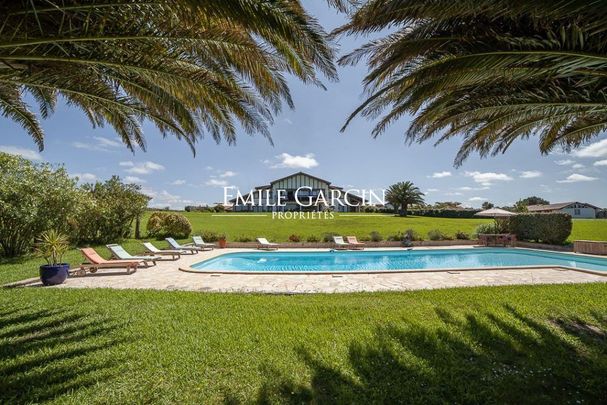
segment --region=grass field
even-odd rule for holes
[[[230,241],[243,236],[253,239],[259,236],[264,236],[270,240],[281,242],[286,242],[291,234],[297,234],[305,240],[308,236],[313,235],[320,238],[326,233],[335,233],[353,235],[359,237],[368,237],[371,231],[379,232],[384,238],[409,229],[413,229],[426,239],[428,231],[438,229],[452,237],[458,230],[472,234],[479,224],[493,221],[489,219],[461,219],[435,218],[414,216],[402,217],[391,215],[369,214],[335,214],[335,219],[299,219],[295,220],[279,219],[272,219],[271,214],[214,214],[194,212],[183,213],[191,223],[195,233],[210,231],[225,233]],[[143,220],[143,230],[147,222],[148,213]]]
[[[253,239],[258,236],[264,236],[273,241],[283,242],[288,240],[289,235],[296,234],[304,239],[313,234],[320,238],[326,233],[352,234],[361,237],[368,236],[371,231],[378,231],[384,238],[407,229],[413,229],[426,238],[429,230],[438,229],[452,237],[458,230],[472,235],[479,224],[493,221],[489,219],[460,219],[417,217],[413,216],[405,217],[369,215],[359,216],[348,216],[336,214],[335,219],[311,220],[273,220],[270,215],[259,217],[248,215],[244,217],[227,214],[229,216],[214,216],[208,213],[184,213],[192,224],[194,234],[199,234],[205,231],[212,231],[227,234],[229,241],[244,236]],[[36,276],[42,260],[38,258],[23,257],[15,259],[0,259],[0,284],[16,281]],[[607,220],[574,220],[574,226],[570,240],[580,239],[607,240]],[[143,249],[140,241],[133,239],[127,239],[122,244],[129,252],[140,253]],[[74,265],[83,262],[79,252],[75,249],[66,254],[65,261]],[[109,251],[103,246],[95,246],[104,257],[109,258]],[[164,241],[154,241],[161,248],[169,247]],[[149,213],[143,218],[142,227],[144,231]]]
[[[607,384],[607,290],[603,284],[554,286],[496,287],[409,292],[341,295],[273,296],[151,291],[28,289],[7,290],[0,293],[0,403],[197,403],[487,403],[604,403]]]
[[[479,224],[492,222],[492,219],[477,218],[470,219],[437,218],[416,216],[400,217],[392,215],[367,214],[352,216],[352,214],[336,214],[334,219],[308,219],[288,220],[272,219],[271,214],[262,214],[239,216],[232,214],[214,214],[194,212],[184,214],[191,222],[194,233],[200,233],[204,231],[211,231],[225,233],[230,241],[243,236],[253,239],[258,236],[264,236],[271,240],[279,242],[287,241],[290,234],[296,234],[304,239],[311,235],[322,237],[324,233],[333,233],[354,235],[360,238],[368,236],[371,231],[378,231],[384,238],[409,229],[413,229],[426,239],[428,231],[438,229],[450,236],[454,236],[458,230],[472,235]],[[572,234],[570,240],[580,239],[601,240],[607,240],[607,220],[574,220]],[[143,220],[143,230],[149,216],[149,212]]]

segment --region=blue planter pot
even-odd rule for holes
[[[68,276],[69,264],[65,263],[54,265],[46,265],[40,266],[40,278],[42,283],[46,286],[62,284],[66,280]]]

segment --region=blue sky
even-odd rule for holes
[[[164,139],[150,123],[144,125],[148,151],[129,152],[120,142],[111,127],[94,129],[80,111],[60,105],[53,116],[43,122],[46,138],[44,152],[38,153],[33,142],[21,128],[8,119],[0,117],[0,150],[19,154],[41,161],[63,164],[72,175],[79,175],[83,181],[104,180],[115,174],[128,181],[139,183],[151,197],[153,206],[180,208],[186,205],[219,202],[223,200],[223,186],[234,185],[243,191],[300,170],[326,179],[339,186],[373,189],[382,189],[397,181],[410,180],[427,193],[427,201],[459,201],[466,205],[478,207],[485,199],[503,206],[530,195],[539,195],[553,202],[577,200],[605,207],[607,203],[607,137],[603,134],[592,143],[571,154],[539,155],[536,139],[515,143],[505,155],[483,159],[472,155],[461,168],[455,169],[452,163],[460,143],[457,139],[436,147],[430,142],[420,145],[407,145],[402,137],[409,123],[405,119],[393,125],[378,139],[370,138],[373,123],[361,118],[355,120],[344,134],[338,131],[348,114],[363,100],[361,84],[366,68],[362,65],[339,69],[339,83],[324,81],[327,90],[304,85],[294,79],[290,81],[296,108],[292,110],[285,109],[271,129],[274,146],[261,136],[240,135],[236,145],[216,144],[210,137],[199,141],[195,158],[186,144],[169,137]],[[343,18],[320,1],[308,8],[328,30],[338,26]],[[341,53],[354,48],[364,38],[345,38],[340,41]]]

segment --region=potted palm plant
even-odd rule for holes
[[[68,278],[69,263],[62,263],[62,257],[69,248],[69,242],[67,237],[63,234],[54,230],[49,230],[42,234],[39,241],[36,245],[36,254],[46,260],[47,264],[40,266],[40,278],[42,283],[47,286],[61,284]]]

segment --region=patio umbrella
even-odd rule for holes
[[[517,215],[518,214],[498,208],[490,208],[492,209],[484,210],[473,215],[478,216],[497,218],[509,217]]]
[[[490,217],[494,219],[496,227],[496,232],[498,232],[501,227],[498,219],[509,218],[518,214],[498,208],[490,208],[492,209],[485,210],[474,214],[475,216]]]

